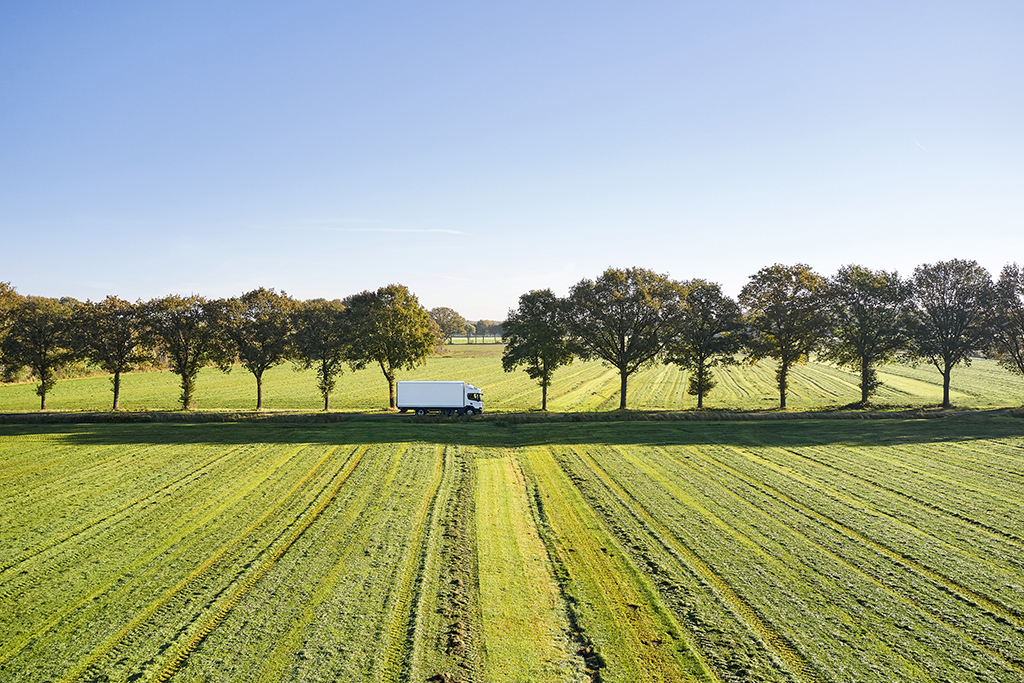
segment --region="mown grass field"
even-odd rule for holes
[[[399,379],[470,381],[484,390],[486,412],[519,412],[539,409],[541,391],[523,372],[503,373],[500,360],[502,346],[497,344],[449,345],[445,354],[431,357],[423,367],[399,373]],[[578,362],[558,370],[549,393],[549,410],[556,412],[610,411],[618,408],[619,379],[615,370],[599,362]],[[978,358],[971,366],[955,368],[950,399],[957,406],[972,409],[1024,405],[1024,377],[1010,373],[992,361]],[[755,366],[743,365],[716,370],[717,384],[705,403],[708,409],[749,410],[771,409],[778,405],[774,363],[764,361]],[[788,399],[790,409],[805,410],[848,405],[860,399],[856,375],[831,365],[813,362],[794,369]],[[686,373],[675,366],[658,365],[638,372],[629,381],[628,407],[639,410],[681,410],[695,408],[695,398],[686,394]],[[877,404],[889,406],[937,405],[942,398],[941,376],[931,365],[890,365],[880,368],[879,377],[885,383],[874,399]],[[255,382],[250,373],[237,365],[228,375],[210,367],[199,374],[195,401],[199,410],[251,410],[255,404]],[[323,409],[313,372],[296,372],[289,363],[267,371],[264,381],[265,407],[270,410],[315,411]],[[168,371],[127,374],[122,380],[121,405],[122,410],[175,410],[178,405],[178,378]],[[332,411],[369,412],[385,410],[388,402],[387,384],[377,367],[343,374],[332,397]],[[107,375],[61,380],[47,400],[51,411],[101,411],[109,409],[112,395]],[[33,384],[0,385],[0,412],[37,411],[40,403]]]
[[[296,680],[391,681],[1024,681],[1024,419],[984,414],[912,420],[798,420],[747,422],[553,422],[517,424],[515,420],[428,422],[390,416],[355,417],[340,423],[0,424],[0,681]]]

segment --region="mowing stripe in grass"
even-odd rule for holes
[[[537,498],[558,564],[567,573],[566,590],[573,599],[571,604],[587,640],[592,642],[607,667],[600,670],[600,681],[631,683],[669,681],[717,681],[685,632],[661,603],[655,591],[631,562],[556,461],[549,447],[523,448],[522,457],[537,488]]]
[[[26,644],[62,623],[69,614],[82,607],[93,607],[98,599],[113,590],[122,595],[131,592],[131,587],[125,584],[115,588],[120,582],[117,577],[112,577],[109,581],[73,603],[62,604],[60,608],[49,614],[42,625],[37,625],[15,637],[11,638],[0,647],[0,665],[19,652]],[[131,574],[140,568],[151,570],[150,562],[167,548],[177,545],[193,531],[225,510],[230,508],[235,501],[239,500],[259,484],[261,480],[254,480],[247,485],[238,487],[231,496],[217,500],[206,501],[200,516],[177,528],[172,536],[162,545],[137,558],[120,572]],[[84,551],[79,549],[60,553],[61,562],[75,564]],[[277,461],[282,464],[294,455],[296,451],[288,451]]]
[[[760,615],[757,610],[741,597],[727,580],[717,573],[706,561],[679,539],[663,524],[648,512],[643,502],[636,499],[591,457],[579,449],[572,449],[574,453],[607,490],[617,497],[637,520],[648,529],[653,539],[662,544],[682,561],[712,589],[723,603],[746,624],[751,633],[755,634],[774,654],[785,667],[802,681],[811,682],[822,681],[821,676],[792,643]]]
[[[476,499],[480,593],[486,652],[486,681],[504,681],[512,671],[522,680],[564,682],[572,666],[580,666],[582,661],[570,662],[566,635],[568,626],[557,585],[551,575],[546,549],[538,534],[531,514],[523,476],[510,453],[502,451],[502,457],[476,458],[477,495]]]
[[[424,562],[431,530],[430,523],[433,519],[439,498],[442,494],[442,484],[446,461],[442,446],[436,446],[428,493],[422,497],[414,518],[414,523],[409,535],[412,540],[400,562],[403,568],[399,585],[392,594],[394,599],[390,607],[389,623],[381,649],[382,654],[378,680],[396,683],[408,673],[409,655],[412,651],[416,623],[415,616],[418,594],[423,578]]]
[[[664,522],[678,540],[694,550],[756,610],[826,676],[837,667],[836,660],[851,656],[862,649],[871,651],[887,666],[899,665],[902,672],[917,679],[928,678],[919,666],[887,645],[884,634],[859,633],[852,639],[830,632],[826,624],[855,624],[865,617],[859,603],[844,606],[833,598],[839,591],[833,567],[822,567],[809,548],[792,547],[798,539],[762,534],[763,525],[747,520],[746,514],[736,514],[737,509],[746,510],[745,500],[712,484],[713,492],[703,491],[711,481],[704,471],[684,476],[656,461],[657,449],[645,449],[641,457],[619,446],[601,451],[614,453],[618,458],[602,457],[602,466],[638,499],[642,496],[648,512]],[[774,597],[783,595],[793,602],[799,595],[800,607],[792,611],[801,614],[813,614],[817,617],[798,627]],[[824,650],[813,645],[831,638],[833,646]],[[621,462],[629,466],[613,468]]]
[[[996,615],[1013,620],[1020,624],[1020,620],[1006,611],[1003,607],[975,594],[944,576],[846,526],[834,518],[813,509],[764,482],[752,479],[700,449],[690,450],[715,465],[712,471],[703,474],[719,480],[723,486],[753,506],[760,508],[758,502],[748,494],[754,491],[811,520],[855,544],[841,542],[826,545],[813,538],[788,520],[766,509],[762,510],[765,516],[786,526],[816,548],[844,565],[848,570],[861,576],[897,600],[917,611],[939,621],[957,640],[971,643],[1010,669],[1024,674],[1024,667],[1016,659],[1021,654],[1002,650],[997,646],[981,642],[965,629],[960,617],[941,611],[933,604],[924,604],[914,599],[907,589],[910,584],[917,588],[923,579],[943,591],[956,595],[967,604],[979,609],[979,616],[990,610]],[[853,552],[854,547],[863,547],[910,571],[911,577],[894,577],[904,584],[895,583],[892,574],[881,570],[872,572],[873,567]],[[732,486],[725,482],[715,470],[719,470],[744,483],[746,487]],[[678,458],[673,458],[678,467],[689,467],[688,463]],[[1018,628],[1012,637],[1024,639],[1024,632]]]
[[[26,551],[13,560],[0,565],[0,581],[9,570],[15,568],[29,559],[44,552],[49,549],[68,541],[99,525],[127,512],[140,504],[153,499],[159,495],[194,478],[212,465],[240,448],[236,446],[222,451],[179,477],[144,495],[138,497],[102,516],[89,521],[75,528],[61,536],[42,543]],[[7,591],[0,588],[0,597],[7,595]]]
[[[932,513],[945,514],[943,510],[935,509],[925,504],[921,505],[909,495],[831,467],[825,468],[834,474],[829,481],[816,477],[809,477],[793,468],[776,462],[768,457],[769,453],[759,455],[751,450],[734,448],[734,452],[742,459],[759,464],[763,468],[832,500],[851,510],[862,510],[869,501],[837,487],[841,476],[847,476],[872,490],[883,491],[887,494],[895,493],[898,499],[906,499]],[[905,513],[896,506],[879,506],[872,502],[869,513],[872,517],[884,519],[886,529],[899,530],[911,538],[926,539],[932,544],[944,550],[930,559],[934,562],[945,563],[946,558],[968,555],[980,565],[987,565],[1004,575],[1007,570],[989,558],[975,554],[952,543],[948,538],[938,537],[912,520],[905,519]],[[968,519],[960,519],[964,515],[952,515],[954,519],[963,522],[986,535],[1012,545],[1020,545],[1012,538],[1006,538],[990,532],[985,525],[974,523]],[[993,595],[983,596],[978,587],[971,588],[957,581],[967,593],[1002,605],[1002,610],[1007,610],[1019,616],[1020,610],[999,600]],[[894,553],[909,560],[913,559],[910,548],[893,546],[891,541],[885,544]],[[812,458],[802,456],[787,449],[781,449],[780,453],[795,457],[796,464],[809,462],[819,464]],[[916,562],[924,568],[924,558],[917,558]],[[939,576],[944,573],[928,568]]]
[[[258,531],[265,527],[275,514],[286,508],[331,457],[335,449],[329,449],[310,470],[294,484],[290,491],[260,517],[222,546],[187,576],[167,591],[84,659],[64,677],[64,681],[75,681],[91,669],[98,670],[101,661],[109,660],[115,651],[129,646],[134,640],[132,634],[136,632],[147,622],[167,613],[199,590],[197,586],[225,560],[244,550],[245,542],[258,538]],[[263,479],[255,477],[239,487],[235,494],[221,501],[219,506],[204,517],[203,521],[215,519],[222,511],[232,507],[248,493],[260,485]],[[367,448],[362,447],[350,453],[346,462],[338,472],[346,477],[360,461]],[[186,537],[195,524],[178,530],[172,541],[179,542]],[[277,461],[278,466],[292,456],[295,451],[301,450],[301,446],[285,452]],[[267,474],[277,466],[266,469]]]
[[[188,658],[225,618],[229,613],[256,584],[310,527],[333,501],[367,450],[364,445],[339,471],[326,495],[320,496],[320,501],[305,517],[285,540],[232,594],[220,607],[214,615],[208,619],[189,640],[177,648],[156,679],[164,682],[168,680],[178,671]],[[333,449],[323,457],[322,463],[333,453]],[[296,485],[296,489],[305,482],[303,481]]]

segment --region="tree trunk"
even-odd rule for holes
[[[788,376],[789,364],[785,362],[782,362],[779,367],[777,376],[780,399],[780,409],[786,409],[786,394],[788,386]]]
[[[861,363],[861,406],[867,406],[869,399],[869,391],[872,378],[871,375],[871,365],[867,358],[862,358]]]
[[[705,379],[707,372],[703,359],[697,363],[697,367],[692,371],[696,374],[698,382],[697,389],[697,409],[700,410],[703,408],[703,401],[706,383]]]
[[[625,410],[627,403],[627,383],[628,375],[624,370],[620,370],[620,410]]]
[[[113,400],[112,411],[115,411],[119,410],[119,399],[120,377],[120,372],[115,372],[112,379],[113,385]]]
[[[194,391],[194,381],[182,374],[180,384],[182,392],[180,398],[182,409],[186,411],[191,410],[192,406],[192,398]]]
[[[541,386],[542,390],[542,411],[547,411],[547,383],[543,383]]]
[[[257,399],[256,410],[261,411],[263,407],[262,390],[262,373],[253,373],[256,379],[257,387]]]
[[[952,365],[947,362],[944,367],[943,373],[943,396],[942,407],[946,409],[950,408],[951,406],[949,394],[950,394],[950,382]]]
[[[394,368],[389,369],[382,360],[378,360],[379,367],[380,367],[389,384],[389,409],[394,411],[397,407],[396,384],[395,372]]]
[[[324,412],[329,412],[329,392],[325,392],[323,393],[324,401]]]
[[[46,396],[45,392],[41,392],[43,393],[40,393],[41,401],[40,406],[40,410],[43,411],[46,409]]]

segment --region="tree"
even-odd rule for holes
[[[860,373],[861,405],[867,405],[870,398],[881,384],[877,377],[875,366],[894,360],[897,352],[906,347],[910,322],[908,306],[909,287],[894,273],[870,270],[861,266],[850,265],[842,267],[828,283],[827,298],[832,325],[821,356]]]
[[[393,284],[378,289],[374,292],[366,291],[346,298],[343,302],[352,332],[352,340],[349,363],[353,369],[360,369],[371,363],[378,363],[389,385],[389,408],[396,409],[396,372],[400,369],[411,369],[423,363],[434,347],[436,340],[431,317],[404,285]]]
[[[466,320],[458,313],[452,309],[447,307],[438,307],[430,310],[429,314],[438,326],[440,332],[442,343],[447,344],[451,343],[453,336],[465,334],[467,326]]]
[[[697,279],[685,284],[683,298],[683,312],[678,325],[666,347],[666,360],[689,370],[688,393],[697,397],[697,409],[703,409],[703,400],[717,383],[712,378],[712,367],[736,363],[735,354],[739,352],[744,342],[744,326],[739,306],[731,299],[722,293],[720,285]]]
[[[1004,266],[995,288],[996,303],[993,330],[995,339],[996,357],[1001,365],[1012,371],[1024,374],[1024,271],[1015,264]]]
[[[146,332],[141,304],[128,302],[115,296],[110,296],[98,303],[87,302],[81,310],[79,333],[84,354],[111,375],[113,398],[112,410],[117,411],[119,407],[120,384],[121,376],[152,357],[149,337]]]
[[[0,282],[0,352],[2,352],[2,343],[12,322],[14,312],[19,304],[23,299],[8,282]],[[5,364],[2,355],[0,355],[0,372],[4,372]]]
[[[502,359],[504,372],[510,372],[522,365],[529,377],[537,381],[542,391],[542,410],[547,410],[547,393],[554,372],[557,368],[572,363],[573,355],[568,345],[567,331],[562,318],[562,303],[549,289],[532,291],[521,296],[517,310],[510,310],[507,319],[502,323],[504,348]]]
[[[912,279],[912,299],[915,314],[910,336],[909,351],[912,358],[927,361],[934,365],[943,377],[943,408],[950,408],[949,394],[951,371],[958,364],[970,365],[971,354],[987,347],[992,339],[989,312],[995,300],[991,279],[987,271],[972,260],[953,260],[917,266]]]
[[[345,308],[340,300],[313,299],[300,304],[292,315],[295,334],[293,342],[297,365],[306,369],[316,367],[319,391],[323,395],[325,412],[329,410],[329,398],[336,385],[336,378],[342,371],[349,354],[351,339],[349,321],[345,314]]]
[[[40,297],[26,297],[16,305],[11,313],[11,323],[2,343],[2,352],[5,364],[5,374],[7,379],[23,367],[27,367],[39,382],[36,393],[40,398],[40,410],[46,410],[46,397],[56,384],[58,372],[79,358],[80,354],[75,342],[74,309],[77,302]]]
[[[620,377],[620,409],[626,409],[628,377],[639,369],[657,360],[670,338],[681,312],[681,285],[667,277],[642,268],[616,269],[609,268],[596,281],[582,280],[572,288],[566,301],[565,322],[570,337],[570,349],[582,359],[599,358],[619,370]]]
[[[826,287],[826,281],[804,264],[789,266],[776,264],[759,270],[741,290],[739,300],[745,311],[750,334],[748,345],[751,363],[770,357],[778,363],[776,377],[780,400],[780,408],[785,408],[789,372],[793,365],[806,361],[810,353],[818,346],[828,329],[828,321],[823,298]]]
[[[502,324],[498,321],[483,319],[485,320],[479,320],[475,326],[475,334],[480,335],[500,335],[503,333]]]
[[[296,307],[296,301],[283,292],[279,293],[261,287],[234,298],[212,302],[219,331],[234,349],[243,367],[250,371],[256,380],[257,390],[256,410],[263,410],[262,380],[265,371],[284,362],[290,355],[293,329],[291,317]]]
[[[173,372],[179,375],[181,391],[180,403],[183,410],[192,409],[197,375],[202,368],[211,363],[225,369],[235,359],[232,351],[223,341],[212,318],[210,307],[203,297],[196,295],[185,297],[172,295],[146,303],[144,307],[146,321],[167,358]]]

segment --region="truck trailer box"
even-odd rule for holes
[[[482,390],[464,381],[398,381],[396,403],[400,411],[414,410],[418,414],[424,414],[430,411],[465,414],[474,414],[482,412]]]

